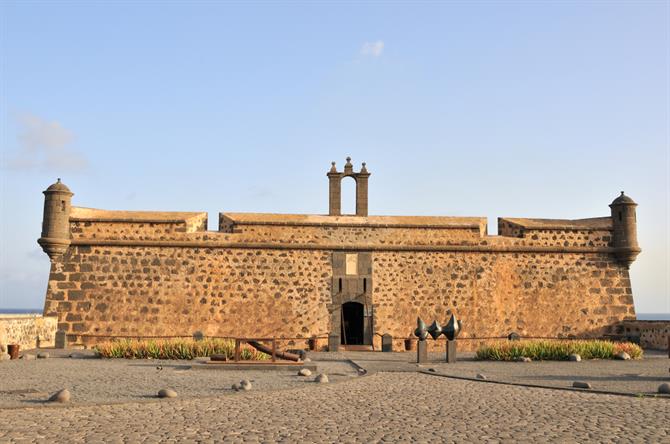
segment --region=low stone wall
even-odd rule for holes
[[[670,321],[666,320],[631,320],[622,322],[622,329],[621,333],[627,336],[635,339],[639,338],[639,342],[642,347],[646,349],[664,350],[668,350],[670,333]]]
[[[11,315],[0,315],[0,344],[4,345],[13,344],[19,344],[21,350],[35,349],[37,345],[37,338],[39,338],[40,347],[53,347],[58,322],[56,317],[44,317],[40,315]]]

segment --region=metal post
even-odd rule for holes
[[[241,339],[237,338],[235,340],[235,355],[234,359],[236,363],[237,362],[240,360],[240,340]]]
[[[275,362],[276,360],[276,339],[274,336],[272,339],[272,362]]]

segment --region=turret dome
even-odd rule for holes
[[[616,198],[611,204],[612,205],[637,205],[631,197],[624,195],[624,191],[621,191],[621,195]]]
[[[53,184],[48,187],[45,191],[46,192],[60,192],[73,194],[70,190],[66,185],[62,183],[60,178],[58,178],[56,183]]]

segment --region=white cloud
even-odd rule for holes
[[[4,166],[9,169],[16,170],[25,170],[40,169],[51,172],[78,171],[85,169],[88,165],[87,160],[83,154],[70,147],[75,138],[74,134],[56,121],[50,122],[30,113],[25,113],[15,116],[19,129],[18,141],[19,149],[8,160]]]
[[[384,43],[382,40],[378,40],[374,42],[365,42],[361,48],[360,53],[362,56],[377,57],[381,56],[384,49]]]

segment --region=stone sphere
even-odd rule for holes
[[[161,398],[176,398],[177,394],[174,390],[170,389],[160,389],[158,393],[158,397]]]
[[[70,401],[71,395],[68,389],[64,388],[56,392],[52,395],[49,397],[48,401],[51,402],[65,403]]]

